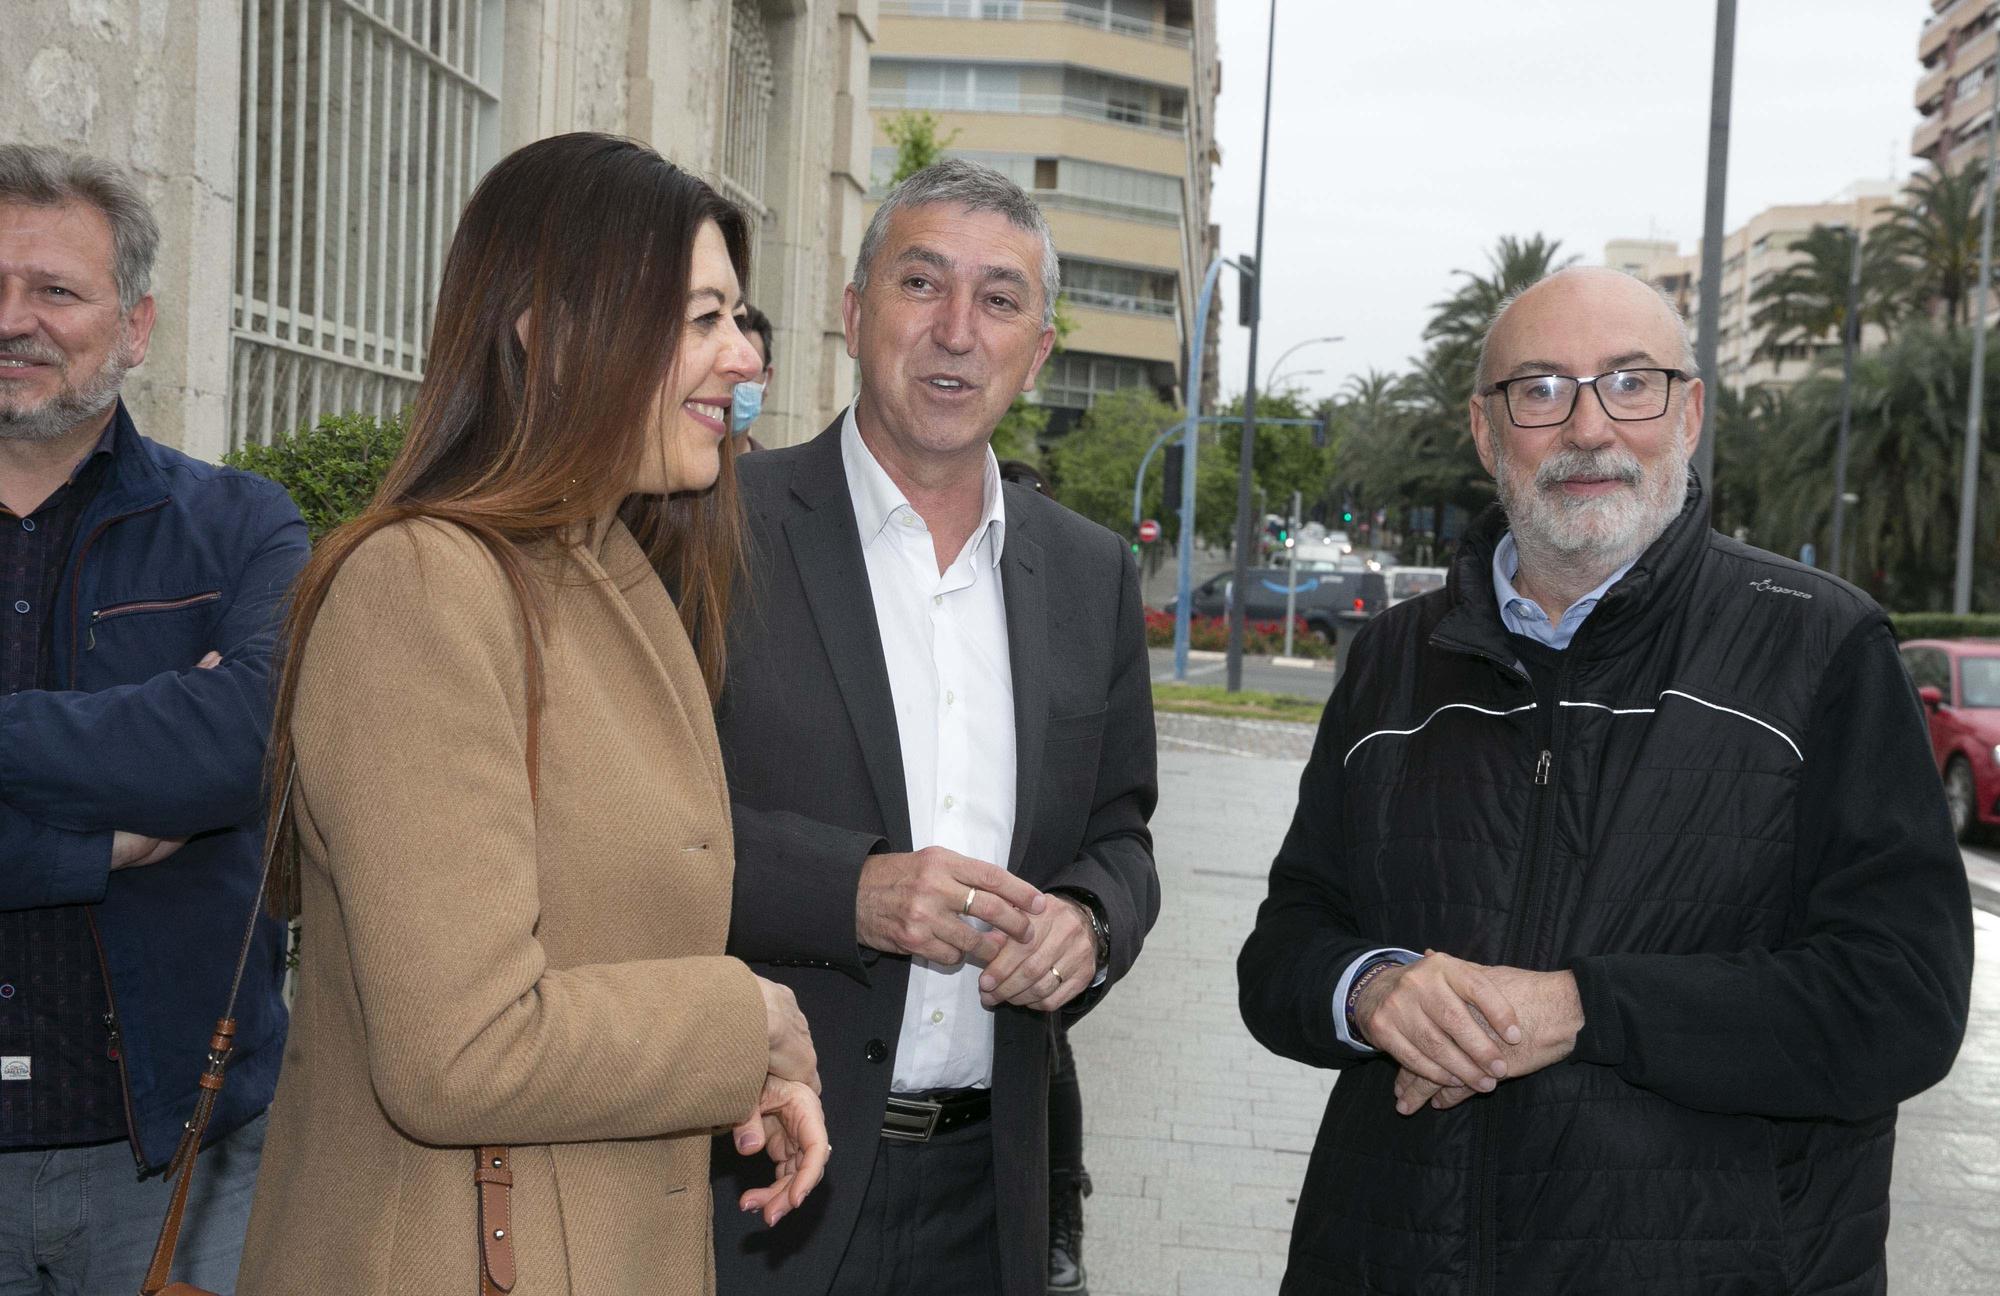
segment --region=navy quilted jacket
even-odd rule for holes
[[[79,523],[54,614],[54,688],[0,697],[0,908],[88,905],[115,1007],[134,1157],[140,1168],[163,1168],[195,1103],[210,1033],[224,1005],[257,880],[263,821],[263,762],[274,691],[273,655],[287,591],[309,553],[306,529],[286,491],[263,478],[196,460],[141,437],[121,401],[115,415],[112,471]],[[271,1100],[284,1044],[283,928],[266,918],[255,935],[238,1004],[235,1059],[209,1131],[211,1142],[255,1117]],[[115,828],[189,840],[162,864],[111,872],[110,843]],[[193,669],[211,649],[224,659],[215,669]]]

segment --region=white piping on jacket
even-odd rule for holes
[[[1343,758],[1344,767],[1357,749],[1372,738],[1380,736],[1408,736],[1419,732],[1443,712],[1454,709],[1465,709],[1496,717],[1503,717],[1536,709],[1536,704],[1531,703],[1504,711],[1490,709],[1467,703],[1452,703],[1441,706],[1432,712],[1422,723],[1411,729],[1387,729],[1374,731],[1364,736],[1352,746]]]
[[[1743,712],[1705,700],[1692,694],[1676,689],[1667,689],[1660,695],[1662,699],[1669,696],[1681,697],[1713,710],[1736,716],[1759,726],[1778,736],[1792,751],[1799,760],[1803,761],[1802,751],[1790,736],[1767,722]],[[1564,700],[1558,703],[1562,707],[1585,707],[1604,710],[1614,715],[1651,714],[1658,708],[1639,708],[1621,709],[1610,707],[1600,703]]]

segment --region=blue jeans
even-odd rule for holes
[[[122,1141],[83,1148],[0,1152],[0,1296],[134,1296],[143,1280],[171,1195],[171,1182],[159,1176],[138,1180],[129,1144]],[[201,1152],[172,1277],[226,1295],[233,1290],[264,1143],[267,1115],[260,1116]]]

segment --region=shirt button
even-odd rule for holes
[[[941,606],[944,600],[942,595],[934,595],[933,601],[935,605]]]
[[[23,518],[21,521],[21,526],[24,531],[33,532],[36,528],[36,524],[32,518]]]
[[[952,690],[947,690],[945,696],[945,701],[948,706],[955,703],[955,694]]]
[[[954,796],[948,795],[943,798],[943,805],[946,810],[951,810],[956,804]]]
[[[25,614],[31,610],[31,605],[25,600],[17,600],[13,606],[16,613]]]
[[[935,1024],[939,1024],[944,1021],[945,1015],[942,1010],[934,1010],[931,1016],[931,1021]]]

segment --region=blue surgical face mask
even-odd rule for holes
[[[735,384],[732,394],[732,415],[731,422],[732,434],[744,435],[761,412],[765,387],[762,382],[746,382]]]

